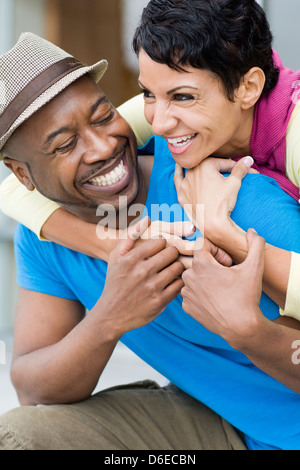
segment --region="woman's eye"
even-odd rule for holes
[[[180,102],[193,100],[195,98],[192,95],[188,94],[180,94],[182,93],[174,95],[173,99],[175,100],[173,101],[178,101]]]
[[[154,97],[154,96],[149,90],[143,89],[141,91],[144,96],[144,99],[153,99]]]

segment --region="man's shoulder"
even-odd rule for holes
[[[15,250],[21,252],[34,254],[32,253],[39,253],[40,257],[44,254],[46,255],[51,252],[54,255],[54,250],[59,251],[61,256],[68,253],[70,250],[54,243],[48,241],[40,240],[35,233],[26,227],[20,224],[18,224],[15,234],[14,239]]]
[[[106,269],[106,263],[101,260],[97,260],[82,253],[77,252],[53,242],[49,241],[40,240],[35,233],[26,227],[19,224],[14,237],[15,250],[27,264],[29,263],[28,259],[30,258],[34,259],[36,264],[42,264],[46,262],[47,269],[51,269],[51,264],[56,269],[60,265],[66,268],[67,265],[74,265],[78,264],[80,266],[92,264],[104,264]]]
[[[43,242],[39,240],[35,233],[26,227],[20,224],[18,224],[15,234],[14,239],[15,251],[30,250],[30,251],[34,250],[38,250],[41,246],[42,248],[42,243],[49,243],[47,242]]]
[[[15,256],[17,268],[18,280],[25,279],[31,282],[35,279],[39,279],[41,284],[52,279],[57,282],[61,282],[62,277],[60,273],[60,266],[70,265],[71,259],[71,250],[68,249],[54,243],[40,240],[35,233],[26,227],[19,224],[16,231],[14,239],[15,251]],[[25,286],[21,284],[24,287],[30,287],[30,283]],[[64,282],[67,283],[67,278]]]
[[[17,229],[15,236],[15,248],[17,271],[17,280],[20,287],[31,290],[47,294],[79,301],[88,309],[91,309],[100,296],[104,287],[106,275],[107,264],[102,260],[93,258],[64,247],[52,242],[43,241],[39,240],[35,234],[25,227],[20,225]]]

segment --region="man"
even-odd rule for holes
[[[247,356],[232,348],[220,335],[212,333],[182,310],[180,297],[182,265],[177,262],[177,250],[165,248],[164,241],[158,240],[129,251],[133,243],[125,239],[112,255],[108,268],[105,287],[106,266],[104,262],[81,255],[54,244],[42,243],[29,231],[20,227],[16,237],[16,253],[21,291],[16,319],[15,348],[12,377],[23,405],[49,404],[19,408],[0,418],[2,448],[139,449],[245,449],[246,445],[240,433],[244,433],[248,448],[292,447],[298,424],[297,409],[286,425],[284,412],[299,401],[299,395],[253,365]],[[128,197],[129,202],[145,202],[148,209],[153,203],[177,202],[174,184],[165,185],[174,174],[174,163],[161,139],[156,140],[156,152],[163,160],[155,159],[148,194],[139,183],[144,172],[136,169],[134,142],[130,129],[115,112],[103,93],[86,73],[72,81],[69,65],[63,73],[71,82],[48,100],[43,100],[42,89],[52,90],[47,81],[37,94],[41,106],[23,119],[22,126],[14,129],[13,137],[3,142],[6,162],[30,190],[31,184],[84,219],[93,222],[97,205],[110,202],[117,210],[116,191]],[[178,387],[159,388],[153,384],[143,383],[108,391],[89,397],[119,338]],[[57,67],[59,52],[41,41],[27,36],[31,61],[40,60],[46,48],[55,59],[43,64],[43,77],[54,71],[51,83],[60,84]],[[123,177],[112,186],[93,185],[99,174],[108,175],[122,160],[125,170]],[[279,241],[295,249],[297,242],[291,240],[292,223],[296,226],[296,206],[290,204],[291,221]],[[265,221],[281,190],[277,187],[264,189],[264,194],[271,193],[266,205],[259,203]],[[255,185],[246,183],[240,195],[242,205],[249,198],[255,202],[255,190],[260,184],[260,175],[253,175]],[[262,311],[271,319],[278,318],[278,307],[263,294],[261,302]],[[287,334],[290,329],[274,323],[278,333]],[[7,123],[5,136],[9,134],[15,123],[15,119]],[[257,219],[255,226],[269,234]],[[241,210],[237,217],[242,221],[246,214]],[[20,108],[19,112],[10,115],[20,120]],[[253,208],[251,226],[257,215]],[[289,200],[280,211],[286,213]],[[250,259],[261,252],[254,249]],[[85,307],[91,312],[83,319]],[[269,366],[272,359],[264,358]],[[22,41],[19,45],[24,54]]]

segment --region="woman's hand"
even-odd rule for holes
[[[195,241],[184,240],[184,238],[188,237],[193,235],[195,231],[195,226],[191,222],[187,221],[181,221],[172,223],[161,221],[154,221],[150,223],[148,228],[140,237],[141,241],[146,240],[159,238],[163,238],[166,240],[167,246],[172,246],[176,247],[181,255],[189,256],[193,256],[194,253]]]
[[[230,217],[236,203],[242,180],[249,171],[253,163],[252,157],[246,157],[237,162],[227,159],[207,158],[196,167],[188,171],[185,177],[183,175],[183,169],[178,165],[176,165],[174,179],[179,201],[190,219],[197,228],[210,239],[216,232],[220,226],[228,223],[233,224]],[[222,173],[231,173],[227,178]]]

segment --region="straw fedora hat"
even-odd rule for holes
[[[0,57],[0,161],[3,157],[1,151],[6,142],[16,129],[33,114],[77,79],[88,73],[92,76],[96,83],[100,81],[107,68],[107,60],[102,60],[91,66],[85,65],[58,47],[46,40],[30,32],[22,34],[14,47]]]

